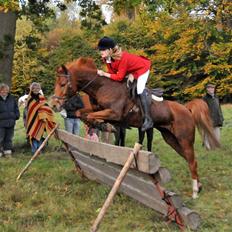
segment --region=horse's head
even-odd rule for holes
[[[69,63],[67,65],[63,65],[56,69],[56,78],[54,94],[52,98],[51,104],[54,109],[60,111],[65,100],[67,99],[68,95],[73,95],[71,94],[76,93],[77,90],[82,91],[86,90],[86,87],[91,84],[94,80],[93,81],[93,76],[97,77],[96,76],[97,72],[96,64],[95,66],[93,59],[81,57],[82,58],[80,58]]]
[[[70,85],[71,80],[71,76],[66,66],[62,65],[63,66],[58,67],[56,71],[56,79],[55,83],[54,94],[52,97],[51,104],[53,109],[57,111],[60,111],[62,108],[62,106],[67,97]]]

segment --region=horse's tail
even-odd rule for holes
[[[189,110],[192,114],[195,124],[196,125],[201,136],[203,141],[204,141],[204,137],[207,136],[209,141],[210,148],[213,149],[220,147],[220,143],[215,135],[213,128],[213,124],[210,116],[209,109],[207,104],[204,100],[200,99],[195,99],[191,101],[185,104],[185,105]]]

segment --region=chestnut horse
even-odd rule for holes
[[[107,78],[97,76],[97,69],[92,59],[90,58],[80,58],[64,66],[62,66],[57,69],[57,76],[55,86],[55,92],[53,97],[56,102],[63,99],[67,93],[68,85],[72,90],[73,92],[82,91],[88,94],[91,98],[95,100],[98,106],[98,110],[88,113],[85,119],[94,124],[102,121],[111,123],[126,124],[132,127],[141,127],[143,122],[142,114],[137,100],[131,98],[125,82],[119,82],[111,80]],[[169,145],[187,161],[191,173],[192,183],[193,198],[197,198],[201,185],[197,170],[197,163],[194,152],[195,128],[195,118],[192,114],[201,115],[196,109],[201,109],[201,107],[195,108],[192,112],[185,107],[185,106],[173,101],[167,101],[167,100],[160,102],[152,100],[150,110],[154,124],[154,128],[158,129],[161,133],[165,141]],[[212,127],[210,120],[208,120],[197,124],[203,130]],[[202,100],[198,99],[198,104],[202,104],[207,106]],[[204,117],[199,118],[196,115],[198,121],[205,120]],[[203,111],[202,114],[207,113],[207,111]],[[201,127],[201,125],[206,125],[208,126]]]

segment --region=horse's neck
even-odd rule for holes
[[[79,77],[76,84],[79,90],[84,92],[91,96],[96,96],[97,91],[104,83],[102,78],[97,76],[95,70],[91,70],[91,71],[86,72],[82,72],[77,76]]]

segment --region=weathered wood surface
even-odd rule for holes
[[[192,210],[191,210],[188,208],[184,206],[177,210],[178,212],[181,216],[183,220],[185,225],[187,225],[190,229],[195,230],[197,230],[199,227],[201,223],[201,219],[199,215],[200,214],[198,214]]]
[[[166,215],[167,211],[167,206],[162,200],[159,193],[148,175],[139,172],[135,170],[130,170],[127,174],[120,187],[119,191],[122,192],[147,206],[154,209],[162,214]],[[87,155],[75,150],[71,150],[77,162],[83,171],[85,176],[92,180],[112,186],[114,183],[121,169],[119,166],[111,163],[107,163],[103,160],[97,157]]]
[[[99,212],[97,217],[94,222],[91,228],[91,232],[97,232],[98,229],[100,224],[103,219],[104,215],[105,215],[107,210],[110,206],[112,202],[114,197],[119,189],[126,175],[130,168],[131,164],[134,160],[140,150],[142,146],[141,144],[137,143],[135,143],[133,150],[130,154],[127,161],[126,162],[123,166],[123,167],[120,171],[120,172],[115,181],[112,188]]]
[[[78,164],[86,177],[92,180],[112,186],[118,176],[132,149],[124,147],[120,147],[107,144],[94,142],[68,133],[58,129],[58,137],[64,142],[68,144],[70,152],[72,153],[76,163]],[[166,168],[160,167],[160,160],[150,152],[140,151],[138,161],[138,170],[134,169],[130,169],[122,183],[119,190],[132,198],[166,216],[168,213],[168,204],[162,199],[159,191],[154,184],[154,181],[151,176],[154,176],[157,181],[161,184],[167,183],[171,178],[169,171]],[[169,191],[165,190],[165,195],[169,196],[172,203],[181,217],[185,226],[189,227],[190,229],[195,230],[199,228],[201,220],[199,215],[195,212],[185,207],[179,195]],[[155,157],[155,160],[151,157]]]
[[[130,153],[132,150],[132,148],[122,147],[112,145],[98,142],[91,141],[87,139],[83,138],[79,136],[73,135],[63,130],[58,130],[57,133],[59,138],[73,147],[85,153],[92,155],[97,156],[104,159],[108,162],[110,162],[122,165],[125,163],[128,158]],[[153,174],[157,172],[159,170],[160,166],[160,162],[157,156],[150,152],[144,151],[140,151],[138,156],[137,158],[138,170],[145,173]],[[133,162],[131,168],[136,167],[135,162]]]

